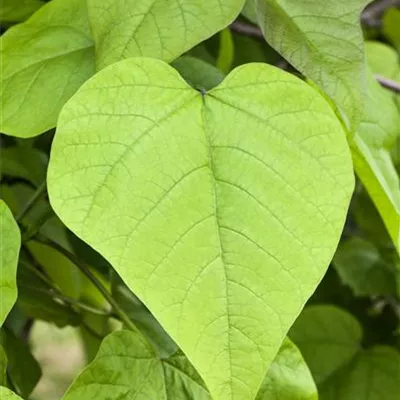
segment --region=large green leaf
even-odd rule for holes
[[[21,400],[23,399],[10,390],[4,387],[0,387],[0,398],[3,400]]]
[[[88,0],[89,17],[96,44],[96,56],[98,70],[119,60],[133,56],[150,56],[170,62],[183,53],[225,27],[239,14],[243,6],[244,0],[208,0],[205,4],[204,0],[181,0],[177,1],[163,0]]]
[[[0,4],[0,23],[5,24],[15,23],[23,21],[29,17],[33,13],[39,9],[45,3],[41,0],[3,0]]]
[[[351,131],[355,131],[361,119],[364,100],[364,58],[363,39],[359,19],[362,8],[367,4],[368,0],[338,0],[330,2],[328,7],[326,2],[319,0],[300,1],[296,0],[254,0],[256,4],[258,22],[268,42],[275,49],[296,68],[306,76],[317,83],[334,102]]]
[[[179,352],[168,358],[158,358],[147,342],[133,332],[121,331],[109,335],[102,344],[96,358],[78,377],[68,390],[63,400],[81,399],[86,400],[94,399],[103,400],[110,400],[122,398],[169,400],[212,400],[203,381],[183,354]],[[309,371],[297,349],[287,338],[270,368],[256,400],[310,400],[317,399],[316,389]]]
[[[324,274],[338,242],[353,187],[353,173],[344,131],[327,102],[309,86],[294,76],[268,65],[254,64],[237,68],[216,88],[206,94],[190,88],[172,67],[158,60],[135,58],[114,64],[91,79],[63,109],[53,146],[48,176],[49,194],[53,207],[66,225],[107,259],[185,353],[202,376],[216,399],[253,399],[287,331]]]
[[[400,130],[400,115],[390,93],[381,88],[369,72],[369,88],[366,99],[366,105],[363,118],[356,135],[350,142],[352,152],[355,171],[368,192],[383,220],[396,249],[400,252],[400,181],[391,157],[391,150],[395,144]]]
[[[28,398],[30,394],[38,382],[41,376],[41,370],[39,364],[33,356],[27,343],[15,336],[15,334],[9,330],[2,328],[0,332],[0,344],[5,351],[7,359],[7,367],[9,379],[13,385],[23,397]]]
[[[16,281],[17,267],[21,241],[20,232],[11,212],[4,201],[0,199],[0,299],[0,326],[2,326],[9,312],[13,306],[17,298],[17,288]]]
[[[86,0],[53,0],[41,8],[28,21],[10,28],[0,39],[0,57],[2,61],[2,72],[0,78],[1,90],[0,94],[1,108],[0,131],[7,134],[25,138],[35,136],[55,126],[59,112],[64,104],[79,87],[94,71],[94,63],[93,44],[88,26],[86,6]]]
[[[294,324],[290,332],[290,336],[300,349],[318,385],[321,400],[397,400],[399,393],[400,363],[400,354],[393,348],[377,346],[367,349],[363,349],[361,343],[362,336],[361,327],[357,320],[345,311],[331,306],[318,305],[306,308]]]
[[[400,75],[400,71],[399,56],[395,50],[391,47],[383,43],[375,41],[365,41],[365,48],[368,64],[374,73],[378,74],[390,79],[396,79]]]
[[[369,241],[360,238],[354,237],[339,246],[335,254],[333,262],[334,266],[343,282],[352,288],[355,294],[359,296],[397,295],[397,287],[396,283],[400,276],[400,271],[397,271],[394,265],[383,259],[377,247]]]

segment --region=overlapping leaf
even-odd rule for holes
[[[362,115],[363,109],[365,85],[364,80],[364,60],[363,39],[359,19],[362,8],[367,4],[368,0],[337,0],[329,3],[329,7],[324,1],[316,0],[300,1],[294,0],[254,0],[256,5],[257,18],[266,40],[296,68],[309,78],[317,83],[334,102],[340,111],[343,118],[353,133],[357,127]]]
[[[97,67],[100,69],[119,60],[134,56],[150,56],[170,62],[191,48],[225,27],[239,14],[244,4],[244,0],[209,0],[205,4],[204,0],[179,0],[175,1],[165,0],[88,0],[88,8],[90,21],[96,44]]]
[[[368,192],[383,220],[396,249],[400,252],[400,181],[391,157],[391,150],[394,146],[400,131],[400,116],[391,93],[380,87],[374,78],[372,72],[369,71],[368,80],[368,89],[364,114],[356,136],[350,141],[353,157],[355,171]]]
[[[0,300],[0,326],[2,326],[8,314],[16,301],[17,295],[17,290],[16,279],[18,259],[21,242],[20,232],[11,212],[4,201],[0,199]]]
[[[94,73],[94,62],[93,43],[87,21],[86,0],[73,0],[66,2],[62,0],[53,0],[38,11],[25,23],[17,25],[8,30],[0,39],[0,55],[2,62],[2,72],[0,78],[1,93],[0,91],[1,109],[0,129],[3,133],[25,138],[34,136],[54,127],[60,110],[65,103],[84,81]]]
[[[23,399],[10,390],[4,387],[0,387],[0,398],[3,400],[21,400]]]
[[[215,399],[252,399],[290,326],[322,277],[337,245],[353,186],[353,173],[344,131],[327,102],[304,82],[275,68],[260,64],[249,65],[234,70],[221,85],[206,94],[191,89],[171,67],[160,61],[136,58],[114,64],[91,79],[63,109],[52,151],[48,180],[51,203],[63,221],[109,261],[132,290],[141,299],[185,353],[203,378]]]

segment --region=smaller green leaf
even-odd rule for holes
[[[339,246],[334,256],[333,263],[339,275],[344,283],[351,287],[355,294],[359,296],[396,295],[397,291],[396,285],[398,272],[396,271],[395,266],[382,259],[378,249],[372,243],[360,238],[354,237]]]
[[[141,336],[129,331],[120,331],[111,334],[103,342],[96,358],[78,377],[68,390],[63,400],[86,399],[106,400],[121,398],[134,398],[138,400],[152,399],[163,400],[169,399],[174,400],[185,400],[189,399],[206,400],[210,399],[207,391],[203,386],[202,382],[198,375],[183,356],[175,356],[171,359],[158,359],[150,345]]]
[[[17,266],[21,242],[21,238],[19,228],[10,210],[4,201],[0,199],[0,299],[0,326],[2,326],[7,316],[14,304],[17,298],[17,289],[16,282]]]
[[[349,362],[355,354],[359,351],[362,334],[361,328],[356,320],[348,313],[338,308],[331,306],[318,306],[306,307],[296,321],[289,332],[289,336],[299,348],[315,380],[318,385],[326,379],[339,368]]]
[[[222,30],[219,36],[219,52],[218,57],[216,63],[217,68],[224,72],[225,74],[229,73],[232,67],[234,58],[235,50],[233,39],[230,31],[227,27],[226,29]]]
[[[21,22],[25,20],[32,14],[45,4],[44,1],[38,0],[2,0],[0,4],[0,20],[2,24],[9,24]]]
[[[364,79],[364,58],[363,39],[359,19],[361,12],[368,0],[338,0],[329,3],[329,7],[321,0],[296,1],[292,0],[254,0],[256,5],[257,19],[268,43],[296,68],[307,77],[316,82],[333,101],[339,110],[349,129],[354,133],[361,119],[363,109],[365,84]]]
[[[318,396],[316,386],[309,370],[300,352],[290,340],[286,338],[273,362],[270,367],[257,396],[255,400],[317,400]]]
[[[203,0],[180,0],[179,2],[166,0],[143,0],[139,2],[135,0],[88,0],[89,19],[96,44],[97,69],[101,69],[108,65],[126,58],[137,56],[143,56],[157,58],[169,62],[173,60],[196,45],[227,26],[240,12],[243,6],[244,0],[208,0],[206,7]]]
[[[3,328],[0,332],[0,343],[6,354],[8,362],[7,366],[9,379],[10,379],[14,387],[21,393],[23,397],[28,398],[30,394],[38,382],[41,376],[41,370],[38,363],[31,353],[29,346],[25,342],[18,338],[9,330]]]
[[[391,47],[381,42],[373,41],[365,41],[365,48],[368,64],[373,72],[387,78],[392,79],[396,79],[400,72],[399,56],[395,50]]]
[[[0,387],[0,399],[5,400],[21,400],[23,399],[10,390],[4,387]]]
[[[393,348],[386,346],[376,346],[357,355],[353,361],[346,367],[341,370],[321,387],[320,396],[320,400],[392,400],[399,400],[400,366],[400,354]]]
[[[388,9],[385,13],[382,20],[383,28],[383,33],[389,41],[395,46],[398,51],[400,51],[400,33],[399,29],[400,19],[400,10],[394,7]]]
[[[2,62],[2,72],[0,78],[1,121],[0,130],[6,134],[26,138],[38,135],[54,127],[58,117],[59,112],[64,104],[81,85],[87,79],[94,73],[94,64],[93,43],[88,25],[86,5],[86,0],[53,0],[41,8],[28,21],[10,28],[0,39],[0,55]]]
[[[209,90],[221,83],[225,76],[225,75],[222,71],[211,64],[200,59],[189,56],[183,56],[175,60],[171,64],[191,86],[199,90]]]

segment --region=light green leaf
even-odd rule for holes
[[[157,358],[152,348],[143,338],[129,331],[118,331],[105,338],[94,361],[80,374],[64,396],[63,400],[83,399],[88,400],[92,399],[103,400],[125,398],[141,400],[150,399],[165,400],[169,399],[174,400],[209,400],[210,398],[199,376],[183,355],[175,356],[170,359],[161,359]]]
[[[55,126],[60,109],[71,96],[94,71],[94,63],[93,44],[88,26],[86,6],[86,0],[53,0],[41,8],[27,22],[15,26],[8,30],[0,39],[0,57],[2,61],[2,72],[0,78],[1,93],[0,91],[1,112],[0,131],[9,135],[27,138],[40,134]]]
[[[53,145],[48,175],[49,193],[52,205],[65,224],[110,262],[125,282],[144,303],[187,356],[206,382],[213,396],[218,400],[254,398],[265,374],[289,328],[326,271],[340,236],[354,182],[352,167],[344,131],[328,103],[308,85],[297,78],[276,68],[262,64],[247,65],[234,70],[220,86],[205,95],[189,87],[172,67],[153,59],[133,58],[113,65],[93,77],[64,108]]]
[[[241,13],[250,21],[254,23],[255,25],[257,22],[257,16],[256,5],[255,0],[246,0],[246,1]]]
[[[400,275],[396,270],[395,266],[384,260],[377,249],[372,243],[360,238],[353,237],[338,247],[333,260],[333,264],[341,279],[344,283],[351,287],[354,292],[357,296],[363,296],[396,295],[397,291],[396,283],[397,281],[397,274]]]
[[[0,398],[3,400],[21,400],[23,399],[10,390],[4,387],[0,387]]]
[[[289,339],[285,339],[264,380],[257,396],[255,400],[317,400],[318,396],[316,387],[307,365],[298,349]]]
[[[322,386],[320,394],[320,400],[392,400],[399,400],[400,364],[400,354],[393,348],[386,346],[376,346],[357,355],[353,361],[336,375],[329,380]]]
[[[19,228],[11,212],[4,201],[0,199],[0,299],[0,326],[2,326],[7,316],[14,304],[17,298],[17,287],[16,283],[17,267],[21,241],[21,237]]]
[[[2,0],[0,4],[0,20],[2,24],[5,24],[21,22],[25,20],[32,14],[45,4],[42,0]]]
[[[1,149],[0,172],[0,177],[7,175],[13,177],[17,177],[25,179],[33,184],[33,185],[38,186],[45,180],[47,164],[48,160],[46,154],[45,154],[39,150],[32,147],[7,147]]]
[[[5,351],[8,362],[7,366],[9,378],[13,385],[21,394],[24,398],[28,398],[30,394],[38,382],[41,376],[41,370],[39,364],[33,356],[27,343],[16,337],[10,330],[2,328],[0,332],[0,344]]]
[[[365,48],[368,64],[373,72],[387,78],[392,79],[396,79],[400,72],[399,56],[395,50],[391,47],[383,43],[375,41],[365,41]]]
[[[318,385],[325,380],[338,369],[350,361],[360,348],[360,343],[362,336],[361,328],[357,321],[348,313],[338,308],[331,306],[322,306],[318,305],[305,308],[290,330],[289,336],[300,350],[315,380]]]
[[[350,130],[354,133],[361,119],[364,100],[364,56],[363,39],[359,20],[361,11],[367,3],[367,0],[337,0],[329,3],[319,0],[300,1],[296,0],[254,0],[256,4],[258,21],[267,41],[276,50],[296,68],[307,77],[316,82],[327,95],[333,100]]]
[[[234,44],[231,31],[227,28],[220,32],[219,39],[219,51],[216,63],[217,68],[227,74],[231,70],[234,58],[235,50]]]
[[[382,218],[392,240],[398,252],[400,252],[400,181],[391,157],[390,151],[395,144],[400,125],[400,115],[390,93],[381,88],[369,72],[369,89],[367,93],[364,115],[356,136],[350,141],[355,171],[372,199]]]
[[[97,70],[125,58],[136,56],[147,56],[157,58],[169,62],[173,60],[196,45],[227,26],[240,13],[245,0],[208,0],[205,4],[204,0],[181,0],[177,1],[163,0],[88,0],[89,17],[96,45]]]
[[[220,70],[211,64],[199,59],[189,56],[182,56],[176,60],[171,64],[190,85],[196,89],[205,91],[213,88],[223,81],[225,74]]]

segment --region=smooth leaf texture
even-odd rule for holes
[[[383,220],[391,238],[398,252],[400,252],[400,181],[391,157],[391,150],[395,144],[400,130],[400,115],[390,93],[381,88],[370,72],[369,77],[369,89],[367,94],[365,112],[357,134],[350,142],[352,152],[355,171],[368,192]]]
[[[7,356],[2,346],[0,346],[0,386],[5,386],[7,383]]]
[[[356,296],[385,296],[396,295],[397,291],[396,283],[400,276],[400,272],[391,264],[382,258],[377,247],[369,241],[359,238],[353,237],[338,247],[333,260],[333,264],[343,283],[351,287]]]
[[[316,387],[307,365],[298,349],[289,339],[285,339],[276,357],[271,365],[258,393],[256,400],[317,400],[318,396]]]
[[[190,364],[185,356],[179,352],[168,358],[158,358],[147,342],[133,332],[127,331],[121,331],[110,334],[103,342],[96,358],[80,375],[70,387],[63,400],[85,399],[110,400],[120,398],[171,400],[212,400],[203,381]],[[256,400],[308,400],[317,399],[316,388],[309,371],[297,348],[286,338],[266,376],[261,389]]]
[[[359,20],[361,11],[368,1],[364,0],[337,0],[329,3],[319,0],[300,1],[296,0],[253,0],[256,4],[258,22],[268,42],[276,50],[296,68],[306,76],[317,83],[334,102],[338,108],[349,129],[354,132],[360,122],[363,110],[365,85],[364,80],[364,56],[363,39]]]
[[[181,0],[177,1],[163,0],[88,0],[89,18],[96,44],[97,70],[125,58],[136,56],[149,56],[170,62],[199,43],[211,36],[231,23],[240,12],[245,0],[209,0],[205,4],[204,0]]]
[[[86,0],[53,0],[41,8],[27,22],[15,26],[8,30],[0,39],[0,57],[2,61],[2,72],[0,78],[0,96],[1,108],[0,131],[6,134],[26,138],[40,134],[54,127],[60,110],[65,103],[84,81],[94,73],[94,61],[93,42],[91,38],[87,19]]]
[[[370,67],[373,72],[387,78],[391,79],[395,79],[400,75],[400,71],[399,56],[395,50],[391,47],[383,43],[374,41],[365,41],[365,50],[367,58],[368,63]]]
[[[376,346],[360,354],[353,360],[349,366],[345,368],[322,386],[320,394],[320,400],[381,400],[398,400],[399,396],[400,366],[400,354],[393,348],[386,346]]]
[[[112,65],[88,81],[66,106],[60,117],[52,151],[48,175],[49,193],[53,207],[67,226],[106,258],[136,295],[140,298],[188,357],[205,381],[215,399],[253,399],[267,370],[292,323],[324,274],[338,242],[354,182],[351,161],[343,129],[327,102],[304,82],[274,67],[258,64],[237,68],[217,87],[205,95],[188,86],[174,69],[159,60],[134,58]]]
[[[360,348],[360,343],[362,336],[361,328],[357,321],[348,313],[338,308],[331,306],[318,306],[307,307],[301,314],[294,324],[289,333],[289,336],[299,348],[306,362],[310,369],[317,384],[319,384],[328,378],[331,374],[351,360]]]
[[[4,387],[0,387],[0,398],[3,400],[21,400],[23,399],[10,390]]]
[[[18,260],[21,242],[21,237],[19,228],[11,212],[4,201],[0,199],[0,300],[0,326],[2,326],[8,314],[16,301],[17,295],[16,277]]]

